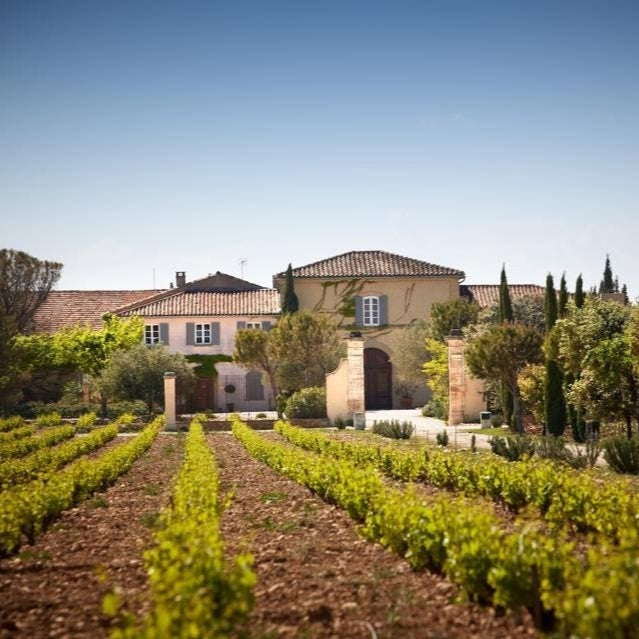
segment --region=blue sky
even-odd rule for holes
[[[465,270],[470,283],[496,283],[504,261],[511,283],[543,283],[549,270],[558,278],[565,269],[570,285],[581,271],[588,286],[599,282],[607,252],[614,270],[634,298],[639,295],[639,40],[639,2],[172,2],[47,2],[0,0],[0,245],[65,263],[60,288],[150,288],[167,286],[177,270],[186,270],[190,280],[218,270],[238,275],[243,258],[245,278],[269,286],[273,273],[350,250],[382,249]]]

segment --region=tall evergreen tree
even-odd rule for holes
[[[565,271],[561,277],[559,294],[558,307],[558,315],[560,319],[566,316],[567,310],[568,295],[565,275]]]
[[[514,316],[504,264],[500,276],[499,302],[500,322],[513,322]],[[502,412],[504,420],[511,428],[515,427],[513,419],[514,415],[514,402],[512,393],[506,384],[502,384],[501,393],[501,402]]]
[[[501,273],[499,295],[500,319],[502,322],[507,321],[513,321],[514,318],[511,299],[510,296],[505,269],[505,265],[503,265]]]
[[[575,293],[575,307],[579,308],[583,307],[585,300],[585,296],[583,288],[583,279],[581,273],[576,280]]]
[[[294,283],[292,271],[292,265],[289,263],[286,273],[286,277],[285,284],[282,307],[282,314],[291,314],[297,312],[299,309],[299,301],[294,290]]]
[[[623,284],[621,291],[624,297],[624,303],[626,306],[630,305],[630,301],[628,293],[627,285]]]
[[[607,255],[603,274],[603,278],[600,284],[599,293],[611,293],[615,292],[615,286],[611,267],[609,255]]]
[[[547,353],[545,367],[545,385],[544,400],[546,433],[556,436],[562,436],[565,430],[567,416],[565,402],[563,394],[563,376],[557,361],[550,358]],[[557,321],[558,315],[557,298],[552,275],[548,274],[546,282],[546,329],[548,335]]]

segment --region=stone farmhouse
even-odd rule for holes
[[[285,274],[280,272],[273,277],[274,288],[267,288],[220,272],[187,283],[185,272],[178,271],[174,287],[163,290],[116,291],[52,291],[35,316],[35,331],[48,333],[72,324],[88,324],[96,329],[107,311],[123,317],[141,316],[145,321],[144,344],[166,344],[170,350],[190,356],[212,356],[217,376],[206,375],[198,377],[193,397],[178,394],[178,410],[257,411],[271,409],[274,404],[267,385],[263,386],[259,372],[247,371],[231,361],[236,331],[242,329],[271,330],[280,313]],[[293,277],[300,308],[329,314],[336,320],[344,337],[359,331],[363,339],[365,406],[368,410],[400,407],[401,399],[396,391],[393,373],[393,337],[396,332],[420,319],[428,319],[433,303],[465,297],[485,307],[497,303],[499,287],[495,285],[464,285],[465,273],[461,270],[383,251],[353,251],[294,268]],[[510,285],[511,297],[543,295],[544,287],[532,285]],[[412,406],[420,406],[429,398],[426,388],[412,397]],[[482,403],[481,394],[468,383],[467,393],[474,393],[471,412]]]

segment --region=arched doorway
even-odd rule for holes
[[[387,354],[376,348],[365,348],[364,353],[365,400],[365,408],[371,410],[392,409],[392,365]]]

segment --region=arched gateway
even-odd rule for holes
[[[381,350],[376,348],[364,348],[364,355],[365,400],[365,409],[371,410],[392,409],[392,365],[387,354]]]

